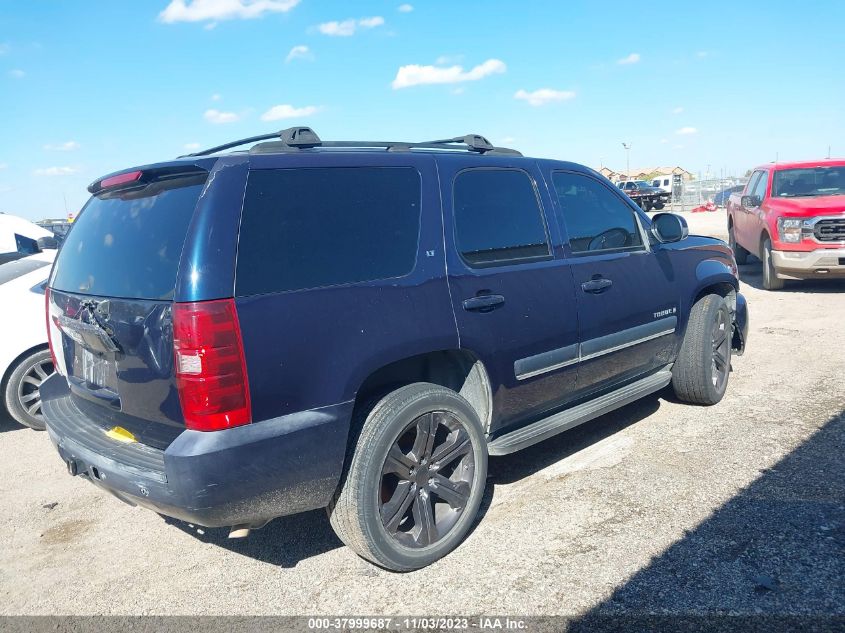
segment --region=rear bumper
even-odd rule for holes
[[[819,249],[808,251],[782,251],[776,250],[772,251],[772,261],[779,278],[788,279],[801,279],[845,276],[845,247],[841,248]]]
[[[242,525],[260,526],[275,517],[325,507],[330,501],[341,475],[353,403],[349,402],[215,432],[184,431],[163,451],[137,444],[124,444],[105,438],[101,428],[92,429],[75,406],[63,376],[55,375],[43,383],[41,390],[44,413],[50,438],[72,474],[78,474],[130,504],[146,507],[162,514],[207,527]]]

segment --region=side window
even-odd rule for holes
[[[768,173],[764,171],[760,171],[761,175],[755,186],[753,193],[757,196],[762,200],[764,199],[767,187],[768,179]]]
[[[744,190],[745,195],[752,195],[756,186],[756,185],[761,173],[760,171],[756,171],[752,173],[752,174]]]
[[[553,182],[562,215],[559,219],[566,226],[569,237],[570,246],[573,253],[590,253],[599,251],[634,250],[643,248],[642,238],[632,209],[623,201],[599,182],[585,175],[566,172],[554,172]]]
[[[238,247],[236,294],[243,296],[393,278],[408,274],[415,267],[420,221],[421,184],[419,174],[414,168],[351,168],[333,167],[260,170],[250,172],[244,201]]]
[[[473,169],[459,173],[454,180],[453,191],[453,201],[455,221],[455,235],[458,249],[465,261],[472,266],[506,265],[521,261],[547,258],[551,256],[545,225],[533,180],[525,171],[510,169]]]

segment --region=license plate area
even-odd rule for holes
[[[73,375],[77,384],[93,392],[109,392],[100,394],[100,397],[117,395],[117,381],[116,362],[112,356],[97,354],[77,344],[73,364]]]

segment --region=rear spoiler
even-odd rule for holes
[[[122,170],[108,174],[92,182],[86,189],[92,194],[97,194],[107,190],[117,190],[144,186],[152,182],[183,176],[209,172],[217,159],[212,157],[211,159],[199,159],[188,161],[175,161],[164,163],[160,163]]]

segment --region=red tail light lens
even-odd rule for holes
[[[52,337],[50,317],[50,290],[48,286],[45,290],[45,316],[47,332],[48,344],[55,370],[59,372],[59,367]]]
[[[251,423],[251,404],[242,342],[234,299],[189,303],[174,303],[173,308],[173,319],[176,381],[186,427],[193,430],[213,431]]]

